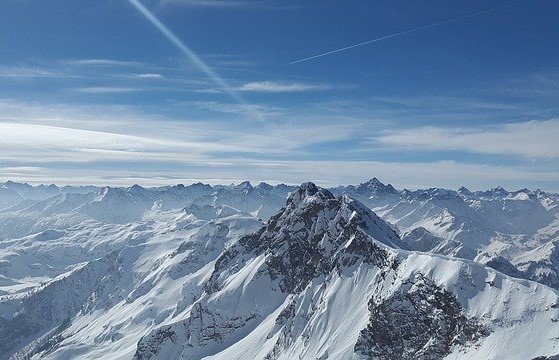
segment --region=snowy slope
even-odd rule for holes
[[[18,204],[24,199],[17,192],[13,190],[8,188],[0,187],[0,209],[2,209],[10,207]]]
[[[185,313],[142,338],[135,354],[135,359],[254,359],[265,358],[270,359],[437,358],[495,358],[521,359],[556,353],[558,293],[542,285],[512,278],[473,262],[405,251],[394,247],[398,241],[391,229],[361,205],[354,207],[348,198],[334,198],[326,191],[305,184],[289,198],[285,209],[274,217],[257,233],[244,237],[220,256],[202,294]],[[536,346],[528,347],[517,337],[529,333],[538,340]]]
[[[549,252],[542,252],[549,256],[544,259],[536,249],[549,243],[559,240],[559,203],[557,194],[552,194],[537,190],[522,189],[517,191],[508,191],[500,187],[485,191],[472,192],[463,187],[456,191],[436,188],[411,191],[396,191],[392,186],[382,184],[375,178],[361,185],[336,188],[336,193],[348,193],[363,201],[385,220],[394,226],[411,249],[469,259],[476,259],[499,270],[504,270],[503,266],[509,267],[508,272],[537,281],[545,277],[536,274],[543,272],[559,272]],[[522,269],[517,268],[516,264],[522,262]],[[547,280],[543,283],[550,284],[555,283]],[[524,254],[529,254],[517,261]],[[535,256],[532,260],[530,254]]]
[[[49,350],[55,344],[61,347],[61,354],[53,355],[55,359],[63,356],[76,357],[76,348],[85,347],[92,351],[91,358],[110,357],[114,348],[102,349],[101,355],[93,351],[101,344],[108,346],[119,336],[135,344],[143,333],[180,309],[183,298],[191,292],[196,296],[197,277],[208,269],[227,244],[240,236],[261,226],[260,222],[250,216],[236,214],[215,218],[210,221],[198,219],[194,216],[183,211],[153,213],[141,223],[129,228],[122,225],[107,227],[105,235],[111,243],[104,246],[94,241],[81,248],[83,259],[97,254],[102,257],[86,261],[74,267],[68,266],[60,274],[29,292],[12,292],[0,297],[0,313],[5,320],[0,322],[0,336],[11,340],[2,344],[1,354],[8,355],[22,348],[18,356]],[[67,252],[69,247],[61,242],[71,240],[66,236],[49,247]],[[76,250],[73,255],[73,261],[80,260]],[[18,327],[23,327],[22,332],[13,332]],[[73,344],[66,347],[58,342]],[[183,277],[191,275],[190,282]],[[36,260],[40,254],[33,254]],[[118,331],[124,326],[126,330]]]
[[[152,188],[67,188],[21,186],[17,205],[0,210],[0,340],[0,358],[93,359],[294,359],[397,359],[528,359],[559,354],[559,301],[557,288],[557,196],[538,191],[509,192],[500,188],[485,192],[455,191],[439,189],[400,191],[375,179],[360,185],[324,190],[309,182],[299,187],[242,184],[226,186],[195,185]],[[525,213],[537,212],[537,223],[516,221]],[[54,195],[42,199],[37,193],[55,191]]]

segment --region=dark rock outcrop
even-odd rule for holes
[[[401,290],[390,297],[382,300],[371,299],[369,303],[370,321],[366,328],[362,330],[354,348],[355,352],[359,353],[369,359],[440,359],[449,354],[453,346],[464,346],[477,340],[486,334],[486,330],[474,319],[469,319],[464,315],[457,299],[449,292],[438,286],[418,273],[414,281],[403,285]]]

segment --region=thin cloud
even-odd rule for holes
[[[9,78],[28,79],[43,78],[66,79],[91,79],[95,80],[130,79],[164,79],[163,75],[156,72],[143,72],[131,73],[128,71],[123,74],[122,67],[128,66],[143,67],[148,67],[139,63],[126,62],[119,62],[111,60],[81,60],[77,61],[64,62],[58,61],[54,63],[46,63],[39,66],[20,65],[12,66],[0,66],[0,78]],[[66,66],[67,64],[98,65],[107,65],[102,67],[74,68]],[[121,69],[114,69],[115,66]]]
[[[174,5],[179,5],[193,7],[201,7],[224,8],[234,8],[250,6],[255,4],[246,1],[228,0],[161,0],[160,3],[161,6]]]
[[[518,111],[521,106],[514,104],[494,101],[472,97],[445,95],[418,95],[414,96],[401,97],[379,96],[372,99],[380,104],[391,105],[400,108],[417,110],[426,109],[430,112],[439,111],[446,113],[459,111],[462,112],[466,111],[475,112],[492,110],[503,111],[503,110]]]
[[[32,163],[49,163],[56,162],[79,163],[104,160],[119,161],[133,160],[138,161],[177,161],[182,158],[192,160],[208,159],[204,154],[211,151],[234,151],[232,147],[218,143],[213,143],[200,140],[182,140],[151,136],[144,134],[123,134],[108,130],[95,130],[74,128],[70,127],[7,122],[0,124],[0,133],[4,134],[5,138],[0,145],[0,159],[11,162]],[[48,156],[45,156],[45,150],[48,150]]]
[[[502,94],[515,96],[516,97],[532,99],[544,99],[555,100],[559,95],[559,72],[553,70],[552,72],[536,73],[510,80],[504,84],[494,89],[490,89],[491,92],[497,91]]]
[[[0,158],[8,161],[35,162],[42,161],[51,162],[55,160],[74,162],[92,161],[98,159],[155,158],[179,160],[189,154],[197,154],[208,159],[222,159],[232,153],[258,155],[271,154],[275,156],[301,153],[309,146],[349,139],[360,130],[351,124],[305,123],[297,122],[263,123],[247,132],[245,124],[230,120],[241,117],[253,109],[239,108],[238,104],[210,103],[199,103],[200,107],[208,107],[227,114],[225,120],[202,121],[168,118],[137,112],[133,108],[96,106],[88,107],[70,107],[61,105],[45,106],[31,103],[9,104],[0,102],[0,111],[5,117],[4,122],[0,116],[0,131],[5,139],[0,145]],[[274,108],[260,107],[256,110],[270,113]],[[184,103],[192,108],[193,103]],[[49,150],[46,157],[45,149]]]
[[[252,116],[255,112],[267,117],[270,116],[278,116],[283,114],[283,110],[279,107],[255,104],[237,104],[220,102],[206,101],[198,101],[189,103],[200,109],[216,112],[228,114],[237,114],[247,116]]]
[[[132,93],[146,90],[141,88],[119,87],[86,87],[82,88],[78,88],[74,90],[77,92],[89,94],[109,94]]]
[[[67,78],[72,76],[55,72],[46,69],[35,67],[18,66],[14,67],[0,67],[0,77],[11,78],[49,78]]]
[[[134,74],[134,77],[142,79],[163,79],[164,77],[163,75],[156,73],[144,73],[140,74]]]
[[[159,0],[159,7],[174,6],[181,6],[195,8],[231,9],[241,9],[239,8],[254,9],[258,8],[261,9],[265,8],[274,9],[289,9],[293,7],[287,6],[276,1],[266,0],[251,1],[247,0]]]
[[[109,66],[130,67],[136,67],[143,66],[143,64],[139,62],[133,61],[125,61],[109,59],[80,59],[76,60],[69,60],[65,62],[72,65],[87,66]]]
[[[235,89],[239,91],[256,92],[285,93],[286,92],[300,92],[323,91],[332,89],[332,86],[328,84],[311,84],[292,82],[284,82],[264,81],[259,82],[252,82],[246,83]]]
[[[209,88],[211,89],[196,89],[192,91],[193,93],[208,94],[220,94],[224,92],[222,90],[214,89]]]
[[[450,150],[481,154],[504,155],[509,155],[533,158],[559,158],[559,147],[557,139],[559,132],[559,118],[545,121],[532,121],[508,124],[484,129],[476,128],[447,128],[430,126],[418,128],[385,132],[379,136],[371,139],[375,143],[392,148],[429,151],[446,151]]]

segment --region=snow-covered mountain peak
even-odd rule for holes
[[[427,188],[429,189],[418,190],[411,192],[407,193],[410,199],[420,200],[451,200],[455,201],[460,202],[462,201],[459,195],[456,191],[448,189],[436,188]]]
[[[119,191],[119,189],[114,188],[107,186],[105,186],[99,190],[94,199],[94,201],[102,201],[102,200],[117,194]]]
[[[48,185],[44,185],[32,186],[26,183],[19,183],[9,180],[3,184],[2,188],[10,189],[16,191],[22,198],[38,200],[42,200],[60,194],[60,188],[53,184]]]
[[[138,185],[134,185],[128,188],[112,187],[107,186],[100,189],[95,196],[94,201],[98,202],[105,201],[116,201],[126,199],[129,201],[145,196],[150,193],[150,191]]]
[[[203,182],[197,182],[190,185],[191,188],[206,189],[211,189],[211,185],[202,183]]]
[[[466,198],[470,198],[474,196],[474,194],[467,188],[463,186],[458,189],[458,194],[463,197]]]
[[[243,182],[242,182],[238,185],[234,186],[234,190],[237,192],[245,194],[247,194],[253,190],[254,188],[252,185],[249,181],[245,181]]]
[[[325,202],[331,199],[334,199],[334,195],[330,191],[323,189],[319,189],[313,182],[307,182],[302,184],[299,188],[290,194],[287,201],[287,206],[297,207],[306,204],[314,202]]]
[[[241,238],[237,245],[228,250],[218,261],[211,285],[212,291],[220,288],[218,278],[248,259],[263,256],[266,260],[266,271],[272,279],[278,279],[281,290],[288,293],[301,290],[314,278],[345,266],[350,266],[360,261],[371,263],[388,261],[384,249],[385,245],[396,248],[404,246],[396,233],[382,220],[363,204],[345,195],[335,197],[330,191],[318,187],[311,182],[303,184],[287,198],[286,207],[270,218],[266,226],[256,233]]]
[[[317,187],[312,181],[302,184],[297,190],[291,193],[287,200],[285,208],[268,221],[268,231],[277,232],[278,227],[286,231],[294,230],[298,232],[305,231],[312,233],[312,238],[319,239],[324,246],[325,236],[331,240],[339,237],[341,233],[361,232],[391,247],[405,248],[405,246],[390,226],[381,219],[369,208],[360,202],[346,195],[334,196],[330,191]]]
[[[146,190],[146,189],[141,186],[137,184],[135,184],[128,188],[128,192],[131,193],[140,193]]]
[[[256,187],[257,189],[261,191],[268,192],[274,189],[275,188],[271,185],[265,182],[260,182]]]
[[[363,193],[368,192],[370,196],[384,194],[397,194],[398,192],[391,184],[385,185],[375,177],[371,178],[373,179],[361,184],[356,187],[356,191],[359,193]]]
[[[509,191],[505,190],[502,186],[497,186],[497,187],[484,191],[477,191],[474,193],[477,197],[485,199],[501,199],[509,196]]]

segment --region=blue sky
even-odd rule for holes
[[[384,1],[116,0],[3,0],[0,9],[0,180],[18,180],[32,183],[150,185],[194,182],[227,183],[245,180],[296,183],[311,180],[325,186],[362,182],[374,176],[400,187],[413,188],[431,186],[485,188],[501,185],[512,189],[526,187],[559,191],[559,3],[552,0],[518,1]],[[294,64],[296,60],[404,32],[398,36]]]

